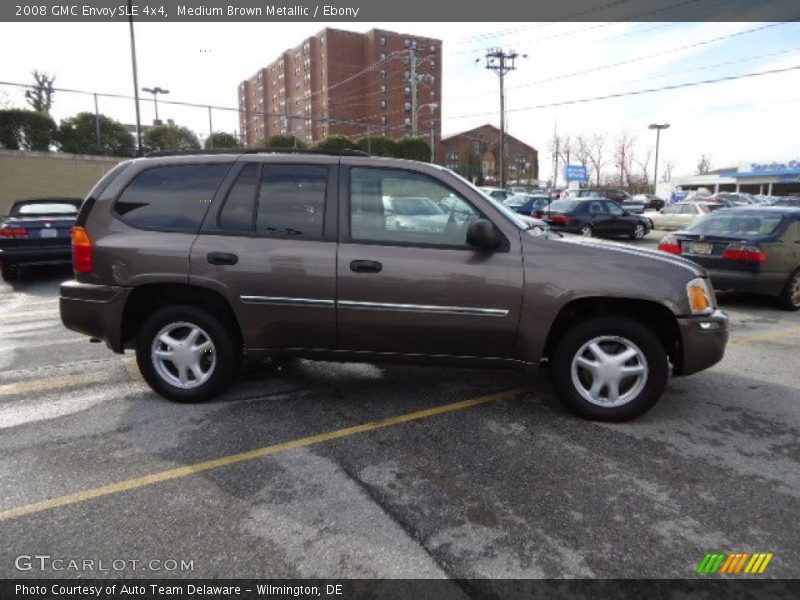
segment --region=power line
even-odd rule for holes
[[[523,112],[532,110],[570,105],[618,98],[679,89],[755,77],[800,70],[800,64],[790,67],[724,77],[693,82],[689,82],[659,87],[584,98],[511,109],[507,112]],[[488,112],[447,117],[450,119],[459,119],[490,115],[494,113]]]

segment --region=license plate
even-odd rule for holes
[[[55,229],[44,229],[40,230],[40,237],[43,238],[56,238],[58,235],[58,231]]]
[[[690,250],[692,254],[703,255],[710,255],[712,252],[713,246],[711,243],[703,242],[693,242],[691,245]]]

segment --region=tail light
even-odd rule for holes
[[[536,210],[531,213],[532,218],[541,219],[543,215],[542,211]]]
[[[766,262],[769,257],[757,247],[739,243],[734,244],[729,244],[721,256],[725,260],[751,262],[759,263]]]
[[[551,223],[558,225],[567,225],[570,221],[569,217],[565,215],[555,215],[550,218]]]
[[[659,241],[658,249],[664,252],[680,255],[681,253],[681,246],[679,241],[675,237],[671,235],[667,235]]]
[[[25,239],[28,237],[28,233],[27,229],[22,228],[8,227],[9,228],[3,227],[0,230],[0,237],[10,239]]]
[[[93,243],[87,231],[82,227],[72,227],[71,231],[73,262],[73,268],[76,273],[89,273],[93,271]]]

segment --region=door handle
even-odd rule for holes
[[[238,260],[238,256],[232,253],[216,252],[211,252],[207,254],[207,263],[215,265],[233,265],[237,264]]]
[[[369,260],[355,260],[350,262],[350,271],[358,273],[379,273],[382,269],[382,265],[380,262]]]

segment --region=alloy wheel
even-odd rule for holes
[[[168,324],[161,329],[154,338],[151,348],[151,359],[156,372],[164,381],[177,388],[188,389],[199,387],[210,378],[216,365],[216,351],[213,341],[206,331],[194,324],[182,321]]]
[[[607,407],[621,406],[636,398],[646,385],[649,372],[648,363],[642,350],[630,340],[622,337],[605,335],[591,339],[581,346],[574,356],[571,365],[572,382],[577,392],[587,401],[598,406]]]

